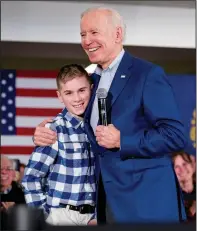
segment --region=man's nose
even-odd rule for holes
[[[5,168],[2,168],[1,170],[1,174],[6,174],[6,172],[7,172]]]
[[[87,46],[91,44],[92,40],[90,35],[86,35],[83,39],[84,44]]]

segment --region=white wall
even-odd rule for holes
[[[80,43],[79,27],[80,15],[83,10],[92,6],[98,6],[98,3],[94,2],[73,2],[59,1],[55,2],[51,1],[28,1],[1,1],[1,41],[21,41],[69,43]],[[158,1],[148,3],[147,1],[141,2],[132,2],[128,3],[123,1],[122,3],[114,4],[115,3],[99,4],[101,5],[109,6],[119,11],[124,18],[127,26],[127,34],[125,42],[126,45],[144,46],[167,47],[195,48],[195,9],[194,4],[182,4],[184,3],[173,1],[175,3]]]

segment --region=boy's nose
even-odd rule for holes
[[[75,102],[77,102],[81,100],[81,98],[79,94],[74,95],[74,98],[73,98]]]

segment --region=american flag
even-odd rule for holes
[[[47,118],[53,117],[62,110],[64,106],[58,100],[56,92],[56,78],[58,71],[44,71],[4,70],[0,70],[1,78],[1,127],[1,154],[9,155],[10,159],[19,159],[21,162],[26,164],[33,150],[34,145],[32,139],[36,126]],[[96,67],[96,64],[92,64],[86,67],[87,73],[93,73]]]
[[[36,126],[47,118],[53,117],[62,110],[63,106],[59,101],[56,94],[56,79],[57,71],[35,71],[5,70],[1,70],[1,113],[2,111],[1,120],[1,154],[9,155],[10,159],[17,159],[26,164],[31,154],[34,146],[32,139],[33,134]]]
[[[27,163],[34,146],[32,139],[33,134],[36,126],[48,117],[53,117],[62,110],[63,106],[59,101],[56,94],[56,83],[55,79],[58,71],[38,71],[0,70],[1,78],[1,136],[1,154],[9,155],[13,159],[19,159],[22,163]],[[196,99],[195,95],[196,77],[195,75],[177,75],[169,77],[169,79],[175,91],[181,114],[182,114],[187,132],[189,137],[191,131],[190,124],[192,120],[192,112],[195,112]],[[86,68],[88,73],[93,73],[96,67],[96,64],[92,64]],[[191,153],[195,152],[195,147],[191,152],[191,147],[187,153]]]

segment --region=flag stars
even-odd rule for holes
[[[13,126],[8,126],[8,130],[11,131],[13,131],[14,127],[13,129]]]
[[[1,109],[2,111],[6,111],[7,107],[6,109],[6,106],[2,105]]]
[[[4,92],[2,92],[1,95],[2,98],[6,98],[6,93]]]
[[[14,76],[13,73],[9,73],[8,76],[11,80]]]
[[[7,81],[5,80],[3,80],[1,81],[2,85],[6,85]]]
[[[13,100],[9,99],[8,102],[9,105],[13,104]]]
[[[9,118],[13,118],[13,113],[9,112],[8,115]]]
[[[7,123],[6,119],[2,119],[1,122],[2,124],[6,124]]]
[[[13,87],[11,86],[9,86],[8,89],[8,91],[13,91]]]
[[[15,71],[9,70],[3,70],[2,73],[1,80],[0,78],[1,91],[0,95],[1,95],[1,121],[1,133],[4,135],[14,135],[16,132],[16,124],[15,126],[16,121],[15,117],[16,111],[16,104],[15,106],[16,98],[16,87],[15,89],[16,82],[15,75]]]

